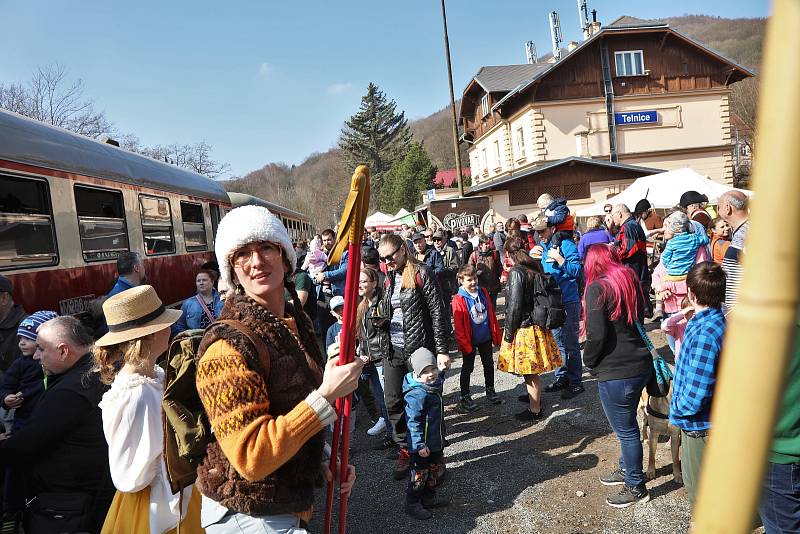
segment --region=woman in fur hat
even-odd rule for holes
[[[219,224],[215,247],[223,284],[232,288],[219,319],[238,320],[260,337],[267,351],[261,354],[242,333],[223,323],[209,328],[198,350],[197,389],[214,431],[214,441],[209,444],[195,483],[203,495],[202,526],[211,534],[257,530],[303,533],[311,516],[315,489],[330,473],[323,459],[324,428],[335,420],[334,400],[355,390],[363,364],[360,359],[339,367],[333,359],[326,367],[308,317],[303,311],[290,276],[296,268],[296,257],[288,232],[278,218],[261,206],[245,206],[231,210]],[[342,492],[348,494],[356,478],[351,465],[348,479],[341,484]],[[285,293],[292,297],[287,303]]]

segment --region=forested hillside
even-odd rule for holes
[[[326,152],[313,154],[299,165],[290,167],[282,163],[271,163],[238,179],[225,182],[226,189],[255,195],[307,214],[318,227],[330,225],[341,212],[341,204],[346,195],[351,169],[345,169],[339,150],[333,149]],[[662,19],[677,30],[702,42],[726,56],[758,73],[767,19],[731,19],[698,15],[687,15]],[[454,168],[449,107],[445,107],[429,116],[409,123],[414,139],[422,143],[437,168]],[[747,124],[754,125],[758,78],[735,84],[732,99],[732,109]],[[467,80],[456,80],[456,92],[460,92]],[[462,147],[462,161],[466,162],[466,147]],[[477,72],[480,65],[476,64],[473,70]],[[402,110],[402,101],[397,104]]]

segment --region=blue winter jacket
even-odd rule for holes
[[[553,276],[560,287],[562,292],[562,303],[580,302],[580,296],[578,292],[577,279],[579,278],[582,268],[580,261],[577,247],[573,241],[569,240],[563,240],[560,245],[560,254],[564,257],[565,261],[563,265],[559,265],[555,260],[548,261],[548,252],[550,248],[550,243],[541,242],[543,247],[542,260],[544,272]]]
[[[195,295],[185,300],[181,307],[182,314],[180,319],[172,325],[171,330],[172,335],[174,336],[183,331],[190,329],[196,329],[203,328],[201,321],[205,313]],[[218,292],[215,290],[212,291],[213,302],[210,310],[216,319],[219,317],[223,307],[223,303]]]
[[[325,273],[325,279],[331,282],[331,288],[333,296],[344,296],[344,292],[347,272],[348,255],[349,251],[345,250],[341,256],[338,266],[334,268],[330,267]]]
[[[16,409],[12,426],[12,432],[20,429],[26,424],[44,391],[44,376],[40,362],[31,357],[23,356],[18,356],[11,364],[3,375],[2,389],[0,387],[0,401],[3,407],[7,408],[4,402],[5,396],[19,392],[23,394],[24,402]]]
[[[410,372],[404,378],[403,387],[408,433],[407,431],[408,449],[410,453],[415,453],[427,446],[431,452],[438,452],[443,450],[444,444],[443,402],[442,397],[444,378],[441,373],[435,382],[429,385],[420,382],[414,377],[414,373]]]

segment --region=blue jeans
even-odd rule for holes
[[[556,380],[565,380],[572,386],[580,386],[582,381],[582,362],[579,343],[579,325],[582,309],[580,301],[568,302],[563,304],[566,312],[566,320],[563,326],[552,331],[560,351],[564,365],[555,371]]]
[[[643,459],[643,453],[638,422],[636,414],[641,393],[651,376],[650,372],[638,376],[624,379],[603,381],[598,383],[599,397],[606,416],[620,443],[621,449],[620,466],[624,472],[625,484],[630,487],[636,487],[644,484],[644,478],[642,465]]]
[[[766,534],[779,534],[793,532],[800,532],[800,464],[778,464],[770,462],[767,467],[761,503],[759,508],[759,512]]]
[[[388,412],[386,408],[384,397],[384,391],[382,381],[382,374],[378,369],[375,364],[367,364],[362,369],[361,378],[367,381],[371,388],[380,412],[386,424],[386,433],[387,437],[391,438],[391,426],[389,423]]]

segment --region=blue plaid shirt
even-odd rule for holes
[[[710,429],[710,416],[712,396],[716,380],[717,369],[725,328],[725,317],[720,309],[710,308],[699,312],[687,324],[675,370],[672,397],[670,405],[670,423],[686,431],[696,431]]]

